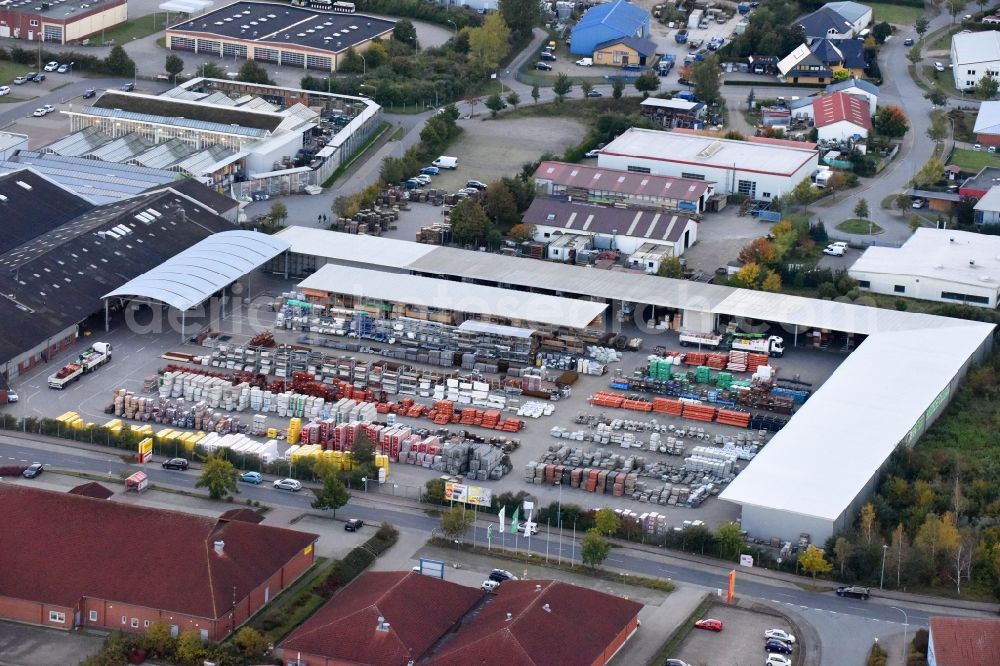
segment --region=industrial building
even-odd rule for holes
[[[994,30],[977,32],[963,31],[952,36],[951,49],[951,71],[956,89],[962,91],[974,88],[983,75],[989,74],[995,77],[1000,70],[1000,32]]]
[[[155,621],[167,625],[173,637],[193,629],[205,640],[221,641],[312,566],[317,535],[242,521],[151,508],[74,493],[66,493],[4,483],[0,487],[5,516],[0,531],[5,547],[5,566],[0,568],[0,618],[65,630],[88,629],[142,633]],[[136,563],[152,572],[136,585]]]
[[[552,580],[513,580],[502,583],[494,595],[416,572],[368,572],[364,573],[321,608],[279,645],[280,655],[288,663],[304,666],[416,663],[441,665],[500,664],[589,666],[607,664],[639,627],[638,614],[643,605],[621,597]],[[602,612],[587,612],[598,607]]]
[[[649,12],[624,0],[616,0],[589,8],[572,29],[570,41],[570,53],[593,57],[598,46],[612,41],[633,37],[647,40],[650,35],[650,24],[651,18]]]
[[[818,544],[852,522],[897,446],[912,446],[941,413],[971,365],[982,360],[992,346],[993,324],[778,294],[560,263],[310,229],[287,229],[277,236],[289,242],[289,252],[266,265],[265,270],[281,273],[283,266],[299,269],[331,263],[424,276],[512,289],[519,296],[528,291],[609,304],[616,313],[623,303],[650,306],[675,318],[683,330],[709,332],[743,319],[769,322],[786,330],[786,343],[797,348],[811,331],[837,331],[856,337],[861,342],[830,380],[822,385],[719,497],[742,507],[742,526],[753,536],[797,540],[805,532]],[[853,419],[829,419],[829,414],[855,414]],[[944,337],[950,342],[944,348],[934,343]],[[932,346],[940,351],[929,357],[925,351]],[[857,437],[859,424],[863,424],[865,437]],[[882,407],[889,403],[897,406],[888,412]]]
[[[657,46],[652,40],[632,36],[611,39],[605,42],[597,44],[594,49],[592,59],[594,65],[601,65],[619,67],[629,65],[650,66],[654,64]]]
[[[814,120],[817,131],[817,137],[820,141],[841,142],[852,140],[857,141],[867,139],[872,127],[870,108],[865,98],[851,95],[845,92],[834,92],[814,98],[812,103]]]
[[[34,0],[9,0],[0,7],[0,38],[9,38],[60,44],[87,39],[127,21],[127,0],[92,0],[88,3],[71,3],[64,0],[51,0],[47,2],[38,2]]]
[[[976,135],[976,142],[982,145],[995,147],[1000,146],[1000,101],[982,101],[980,104],[973,130]]]
[[[249,200],[250,193],[262,191],[271,195],[297,193],[322,184],[347,158],[360,148],[381,122],[382,108],[366,98],[215,79],[194,79],[158,95],[106,90],[89,106],[77,106],[64,111],[70,118],[70,134],[44,147],[41,152],[112,163],[133,165],[191,176],[238,199]],[[310,150],[311,160],[296,162],[302,150]]]
[[[714,193],[714,183],[698,179],[687,179],[639,173],[626,170],[611,169],[564,162],[542,161],[534,174],[535,182],[539,192],[554,197],[565,197],[570,200],[615,205],[627,205],[653,207],[697,213],[704,212],[708,201]]]
[[[693,134],[630,128],[602,149],[598,156],[598,167],[713,182],[717,193],[744,195],[752,199],[768,200],[791,191],[798,183],[812,175],[818,165],[818,152],[804,146],[762,144]]]
[[[900,247],[869,247],[849,270],[850,276],[858,281],[860,289],[883,294],[900,295],[927,300],[965,304],[994,308],[1000,305],[1000,237],[956,230],[920,228]]]
[[[650,243],[662,246],[669,250],[669,256],[681,256],[697,239],[698,222],[683,214],[674,214],[652,210],[640,210],[596,205],[556,199],[536,197],[524,214],[523,221],[535,227],[535,240],[541,242],[549,241],[565,234],[592,237],[598,248],[616,250],[625,254],[632,254],[642,246]]]
[[[994,186],[981,198],[976,203],[974,207],[975,215],[974,219],[977,224],[1000,224],[1000,186]]]
[[[390,38],[395,25],[394,21],[369,16],[263,2],[237,2],[168,27],[166,34],[167,49],[241,60],[254,60],[259,62],[327,73],[337,71],[340,62],[349,49],[362,52],[373,40]]]
[[[671,99],[647,98],[640,103],[640,111],[642,116],[654,121],[668,129],[678,127],[700,129],[704,124],[704,117],[707,109],[703,103],[675,98]]]

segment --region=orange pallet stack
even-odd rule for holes
[[[652,411],[681,417],[683,405],[680,400],[665,398],[655,398],[652,403]]]
[[[586,472],[586,485],[585,489],[589,492],[595,492],[600,470],[588,469]]]
[[[745,428],[749,427],[751,413],[742,411],[719,409],[717,416],[717,422],[724,425],[728,425]]]
[[[724,370],[728,364],[729,358],[727,354],[710,353],[706,360],[706,365],[713,369],[720,370]]]
[[[434,408],[434,415],[432,419],[435,424],[442,425],[449,423],[454,415],[454,403],[446,400],[435,403]]]
[[[497,425],[496,429],[506,432],[515,433],[520,431],[524,423],[522,420],[514,418],[506,418]]]
[[[410,418],[418,418],[422,416],[425,410],[424,406],[418,404],[414,404],[405,410],[405,415]]]
[[[460,410],[460,423],[464,425],[479,425],[481,422],[481,415],[479,410],[474,408],[464,408]]]
[[[377,413],[382,414],[388,414],[390,411],[390,407],[389,403],[385,403],[379,402],[381,403],[377,403],[376,408]]]
[[[769,361],[769,357],[765,354],[752,353],[748,355],[747,370],[751,372],[755,372],[759,366],[768,365]]]
[[[625,396],[620,394],[602,391],[597,393],[591,398],[591,402],[594,406],[619,408],[625,400]]]
[[[684,363],[688,365],[698,366],[705,365],[707,354],[700,352],[688,352],[685,355]]]
[[[716,408],[708,405],[695,404],[691,403],[684,403],[683,408],[682,417],[694,420],[709,422],[714,420],[716,413]]]
[[[481,423],[482,427],[487,428],[496,429],[500,421],[501,412],[497,410],[487,410],[482,412],[482,416]]]
[[[637,411],[647,412],[652,411],[653,406],[651,402],[640,400],[625,399],[621,406],[622,408]]]

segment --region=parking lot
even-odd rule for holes
[[[74,633],[4,621],[0,621],[0,666],[51,666],[55,664],[76,664],[99,651],[104,641],[104,637],[82,633]]]
[[[713,666],[727,666],[731,664],[763,664],[767,655],[764,649],[764,631],[771,628],[779,628],[791,633],[791,626],[782,618],[764,613],[755,612],[735,606],[718,604],[712,607],[706,612],[705,617],[721,620],[724,628],[721,633],[693,628],[680,647],[678,653],[670,656],[694,665],[705,664]]]

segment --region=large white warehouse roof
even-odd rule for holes
[[[949,282],[987,287],[1000,288],[1000,237],[964,231],[920,228],[899,248],[885,247],[870,247],[851,267],[851,272],[896,275],[908,275]]]

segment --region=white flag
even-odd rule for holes
[[[500,509],[498,516],[500,524],[500,528],[501,532],[505,529],[505,506]]]

